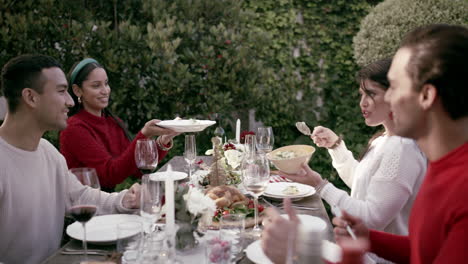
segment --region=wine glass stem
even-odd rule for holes
[[[87,251],[86,234],[86,223],[84,222],[82,223],[84,232],[83,237],[83,241],[82,241],[84,252],[84,260],[87,261],[88,259]]]
[[[258,196],[254,196],[254,224],[255,222],[254,230],[255,230],[259,229],[258,220]]]
[[[190,161],[188,165],[189,177],[190,182],[192,180],[191,171],[192,164]]]

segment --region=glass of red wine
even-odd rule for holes
[[[98,210],[98,206],[100,202],[100,186],[96,171],[94,168],[74,168],[69,171],[74,174],[80,182],[88,188],[87,192],[93,192],[93,195],[82,195],[78,198],[72,201],[72,207],[68,211],[69,215],[79,222],[83,225],[83,241],[84,257],[86,261],[87,259],[86,229],[86,223],[96,214]]]
[[[149,174],[155,171],[158,164],[158,152],[156,140],[152,139],[139,139],[136,143],[135,154],[134,152],[135,160],[136,164],[142,174]]]

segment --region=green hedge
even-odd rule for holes
[[[274,127],[277,147],[294,143],[312,143],[294,128],[295,121],[305,121],[311,126],[324,125],[343,135],[350,149],[359,153],[374,130],[365,126],[358,107],[358,85],[353,78],[358,68],[353,59],[352,38],[358,31],[361,18],[366,16],[375,1],[353,0],[314,0],[252,0],[248,1],[208,0],[149,0],[120,2],[112,0],[88,1],[29,0],[21,1],[0,0],[2,11],[0,18],[0,65],[13,57],[25,53],[44,53],[58,58],[68,70],[74,62],[86,57],[94,57],[106,66],[112,89],[112,110],[128,123],[130,130],[135,134],[149,118],[169,119],[179,115],[185,117],[207,118],[214,112],[220,113],[228,137],[233,138],[234,119],[240,118],[247,125],[248,109],[256,109],[256,119]],[[319,148],[311,162],[312,167],[339,186],[343,186],[332,167],[328,152]],[[210,147],[210,140],[214,127],[196,135],[200,155]],[[179,136],[168,158],[182,154],[183,140]],[[45,136],[57,145],[57,133],[49,133]],[[300,51],[293,56],[295,47]]]
[[[419,26],[436,23],[442,23],[462,25],[468,25],[468,0],[386,0],[374,8],[361,22],[360,30],[354,39],[354,57],[359,65],[366,65],[376,60],[393,56],[402,38],[406,33]]]

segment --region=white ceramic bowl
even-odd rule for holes
[[[284,172],[289,174],[293,174],[297,173],[300,169],[303,163],[308,163],[312,155],[315,151],[315,147],[308,145],[289,145],[291,146],[286,146],[278,148],[267,154],[267,158],[280,170]],[[285,151],[292,151],[295,153],[295,157],[287,159],[281,158],[280,160],[277,156],[278,152],[283,152]]]

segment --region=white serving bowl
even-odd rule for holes
[[[315,147],[308,145],[290,145],[288,146],[280,147],[267,154],[267,157],[279,170],[289,174],[295,174],[300,170],[303,163],[308,163],[312,155],[315,151]],[[281,158],[281,159],[277,157],[278,152],[283,152],[285,151],[291,151],[295,153],[295,157],[287,159]]]

